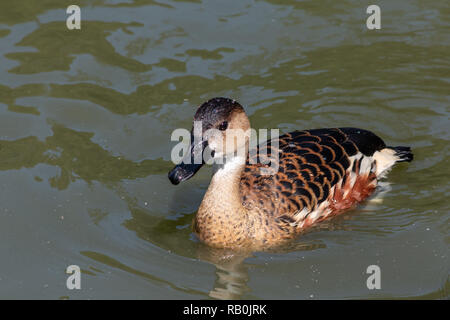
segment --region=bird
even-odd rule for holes
[[[209,185],[192,223],[193,231],[201,241],[210,247],[231,249],[262,250],[280,246],[296,238],[311,226],[349,210],[362,202],[374,192],[380,182],[397,162],[409,162],[413,160],[412,148],[403,146],[390,147],[378,136],[367,130],[349,127],[299,130],[283,134],[256,145],[252,144],[250,123],[243,107],[234,99],[218,97],[208,100],[199,106],[194,116],[194,123],[191,133],[191,144],[183,159],[167,175],[174,186],[192,177],[204,164],[213,162],[213,174]]]

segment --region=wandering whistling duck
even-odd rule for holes
[[[209,153],[214,161],[212,178],[193,222],[193,230],[204,243],[213,247],[235,249],[239,248],[262,249],[277,246],[295,237],[305,229],[323,220],[337,215],[361,202],[374,192],[380,179],[398,162],[414,159],[409,147],[387,147],[382,139],[370,131],[356,128],[332,128],[296,131],[284,134],[251,149],[250,124],[243,108],[237,101],[226,98],[215,98],[201,104],[194,117],[194,121],[201,121],[200,132],[191,131],[191,147],[182,162],[169,172],[169,180],[175,185],[193,176],[205,162],[203,155]],[[201,161],[194,161],[200,155]]]

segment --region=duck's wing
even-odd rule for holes
[[[269,160],[275,160],[274,155],[278,155],[278,170],[272,175],[261,174],[261,168],[269,167],[258,162],[254,153],[250,157],[241,178],[241,191],[243,203],[250,209],[256,206],[268,214],[293,225],[304,224],[307,217],[311,223],[330,214],[334,210],[345,209],[352,205],[351,201],[366,197],[372,192],[376,185],[376,170],[373,156],[375,152],[385,149],[386,145],[381,138],[369,131],[356,128],[329,128],[323,129],[297,131],[285,134],[276,139],[269,141],[266,145],[258,147],[258,154],[264,154],[258,159]],[[362,184],[358,190],[360,194],[346,199],[349,189],[355,188]],[[358,177],[363,177],[365,181],[359,181]]]

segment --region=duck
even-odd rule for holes
[[[212,162],[213,172],[210,183],[193,220],[192,230],[202,242],[213,248],[259,250],[276,247],[295,239],[306,230],[322,221],[334,217],[355,207],[373,194],[380,182],[396,163],[413,161],[413,154],[410,147],[400,146],[387,146],[383,140],[371,131],[350,127],[299,130],[283,134],[256,145],[252,144],[250,123],[243,107],[234,99],[219,97],[208,100],[199,106],[194,116],[194,125],[191,131],[191,144],[183,159],[167,175],[172,184],[176,185],[191,178],[204,165]]]

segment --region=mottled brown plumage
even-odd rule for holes
[[[366,155],[371,156],[374,152],[385,148],[383,141],[373,134],[365,130],[350,128],[331,128],[327,129],[298,131],[285,134],[278,139],[279,149],[270,146],[264,153],[270,155],[274,152],[278,152],[279,162],[279,170],[272,176],[265,177],[259,174],[261,165],[247,163],[241,178],[241,191],[244,203],[248,208],[255,207],[271,208],[270,214],[282,220],[290,221],[293,214],[306,208],[311,212],[323,202],[330,198],[330,190],[340,182],[344,186],[348,170],[352,162],[350,158],[360,152],[358,145],[365,142],[373,145],[372,149],[368,149],[366,144],[362,144],[361,148],[366,149]],[[353,171],[358,174],[362,157],[354,164]],[[355,135],[365,135],[365,141],[359,141],[351,138]],[[368,185],[374,177],[373,175],[366,180]],[[262,153],[259,147],[258,154]]]
[[[259,249],[278,245],[294,237],[311,225],[349,209],[369,196],[375,189],[378,181],[396,162],[413,160],[409,147],[387,147],[379,137],[369,131],[355,128],[331,128],[290,132],[271,140],[248,153],[248,142],[235,149],[244,148],[246,157],[234,156],[228,157],[225,163],[215,167],[215,172],[194,221],[194,230],[203,241],[212,246],[218,247]],[[218,157],[231,154],[217,147],[219,139],[225,141],[232,128],[249,129],[249,123],[244,111],[236,101],[224,98],[215,98],[202,105],[196,113],[195,119],[207,119],[203,129],[218,128],[222,133],[214,138],[206,138]],[[184,171],[199,170],[182,164],[170,172],[169,177],[174,184],[191,176]],[[273,162],[278,165],[274,169]]]

